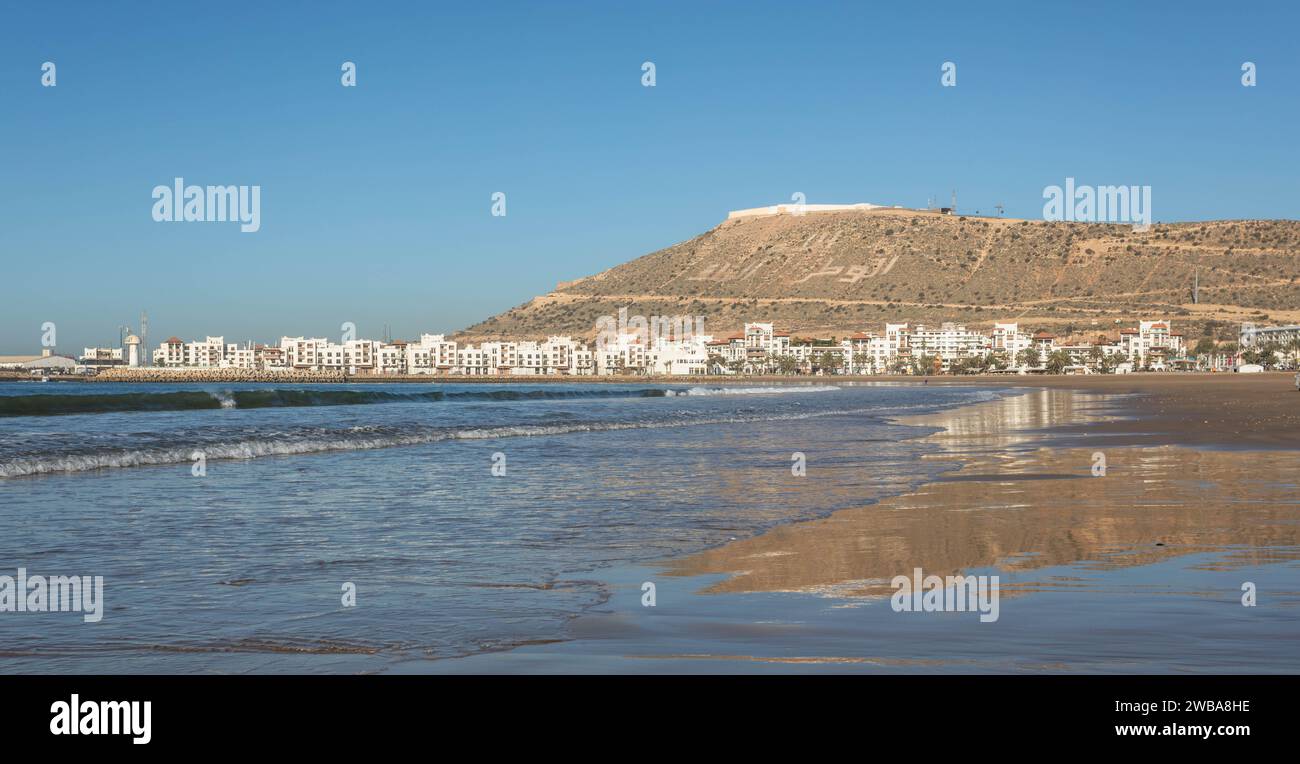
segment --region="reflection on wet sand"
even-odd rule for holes
[[[1103,570],[1141,565],[1191,553],[1216,552],[1222,568],[1300,559],[1300,504],[1294,480],[1300,473],[1300,453],[1289,451],[1202,451],[1170,446],[1126,448],[1099,446],[1088,448],[1052,448],[1041,445],[1054,426],[1103,421],[1114,397],[1045,390],[930,416],[903,418],[904,423],[945,428],[930,438],[946,449],[936,459],[952,459],[965,466],[909,494],[886,499],[878,504],[843,510],[823,519],[789,525],[670,563],[667,570],[672,575],[731,574],[707,592],[808,592],[840,597],[888,595],[890,578],[921,566],[927,574],[950,575],[988,567],[1020,571],[1070,564]],[[1054,578],[1015,588],[1070,588],[1078,583]],[[1105,475],[1093,476],[1098,451],[1105,456]]]

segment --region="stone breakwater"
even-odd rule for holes
[[[163,368],[159,367],[127,368],[105,368],[92,377],[75,377],[81,381],[144,383],[150,382],[169,383],[291,382],[302,383],[368,383],[399,382],[420,383],[443,382],[487,383],[496,382],[537,383],[614,382],[646,381],[655,377],[639,375],[622,375],[612,376],[530,375],[386,374],[359,374],[351,375],[336,371],[284,370],[257,370],[237,368]],[[696,381],[708,379],[700,376],[662,378],[668,381]]]
[[[526,384],[549,383],[603,383],[618,384],[655,382],[684,384],[753,382],[765,380],[783,380],[805,382],[827,379],[848,380],[855,377],[763,376],[671,375],[641,375],[627,374],[592,376],[554,375],[482,375],[424,374],[411,375],[373,374],[346,375],[340,372],[317,372],[302,370],[256,370],[232,368],[119,368],[103,369],[94,376],[51,377],[51,380],[64,380],[139,383],[227,383],[231,382],[366,383],[426,383],[445,382],[468,383],[519,383]]]
[[[329,372],[298,370],[259,370],[235,368],[167,368],[149,367],[145,368],[112,368],[102,370],[89,379],[94,381],[115,382],[298,382],[308,383],[357,381],[366,377],[349,376],[339,372]]]

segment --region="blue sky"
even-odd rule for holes
[[[229,341],[272,340],[282,334],[336,336],[343,321],[355,322],[361,336],[455,330],[579,277],[694,236],[718,223],[730,209],[781,202],[802,191],[810,203],[861,201],[917,207],[956,188],[961,208],[988,212],[1001,201],[1008,216],[1041,217],[1043,188],[1072,176],[1082,184],[1151,184],[1155,220],[1296,217],[1300,55],[1292,44],[1300,14],[1295,3],[999,3],[608,2],[597,3],[214,3],[8,3],[0,11],[0,352],[36,352],[42,322],[56,322],[60,353],[117,341],[119,327],[149,310],[152,339],[224,334]],[[261,231],[241,234],[236,223],[154,223],[151,190],[178,175],[193,183],[261,185]],[[356,62],[358,87],[340,86],[341,63]],[[957,64],[957,87],[939,85],[944,61]],[[641,87],[641,64],[656,63],[657,87]],[[57,87],[39,84],[44,61],[57,64]],[[1240,85],[1245,60],[1258,65],[1258,86]],[[495,191],[508,194],[505,218],[489,214]]]

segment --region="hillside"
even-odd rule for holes
[[[1300,322],[1300,221],[1223,221],[1159,224],[1139,233],[1127,225],[1035,221],[951,216],[927,211],[881,209],[732,219],[696,237],[586,278],[561,283],[556,290],[461,331],[457,338],[478,340],[502,337],[593,336],[597,318],[627,306],[630,315],[704,315],[709,334],[737,331],[745,320],[775,321],[780,328],[809,336],[837,336],[879,328],[885,320],[930,323],[955,320],[977,328],[1005,319],[1063,334],[1095,334],[1141,317],[1170,316],[1191,340],[1203,333],[1235,339],[1238,322]],[[1199,304],[1193,304],[1193,278],[1199,272]]]

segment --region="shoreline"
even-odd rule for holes
[[[1137,372],[1126,374],[1055,375],[1042,374],[972,375],[736,375],[465,375],[350,375],[327,372],[273,372],[230,369],[197,369],[187,371],[173,370],[139,373],[101,373],[97,375],[49,375],[48,382],[116,383],[123,384],[301,383],[360,384],[404,383],[429,384],[579,384],[594,383],[617,384],[788,384],[792,383],[827,384],[880,383],[923,386],[931,385],[1034,387],[1062,387],[1084,389],[1146,389],[1156,380],[1285,380],[1287,387],[1295,391],[1294,371],[1276,371],[1245,375],[1227,372]],[[41,378],[26,374],[0,372],[0,382],[40,382]]]
[[[672,575],[731,575],[708,591],[768,591],[883,595],[889,589],[883,584],[900,570],[872,568],[860,553],[882,535],[905,539],[918,566],[947,576],[982,567],[1018,570],[1069,564],[1108,565],[1102,558],[1123,559],[1137,564],[1199,552],[1219,552],[1242,545],[1258,550],[1293,547],[1291,559],[1300,559],[1300,514],[1280,484],[1275,491],[1259,490],[1244,478],[1253,471],[1284,475],[1300,469],[1300,455],[1293,450],[1262,447],[1226,450],[1224,438],[1191,446],[1177,442],[1179,432],[1142,426],[1153,420],[1134,415],[1152,404],[1143,398],[1102,399],[1084,392],[1037,390],[933,414],[897,417],[900,424],[943,428],[923,439],[940,444],[944,451],[930,458],[960,465],[914,491],[808,521],[786,524],[766,533],[667,563]],[[1226,529],[1209,521],[1208,508],[1266,502],[1270,510],[1248,509],[1251,519]],[[1150,515],[1138,509],[1148,503],[1181,510]],[[961,549],[970,538],[980,538],[982,549]],[[1099,477],[1094,469],[1099,453],[1107,466]],[[1065,548],[1054,545],[1058,536],[1071,539]],[[795,557],[816,561],[801,569]],[[826,561],[842,561],[845,567],[835,568]]]
[[[1300,558],[1300,514],[1287,479],[1300,465],[1279,385],[1242,380],[1231,390],[1253,408],[1253,436],[1244,442],[1217,425],[1223,402],[1199,383],[1163,388],[1132,380],[1100,390],[1076,390],[1072,384],[1024,385],[1020,393],[932,414],[896,417],[899,424],[943,428],[925,437],[944,449],[930,458],[953,462],[956,468],[913,490],[815,519],[785,523],[754,536],[661,562],[646,571],[610,571],[611,605],[576,619],[570,640],[396,671],[719,672],[741,663],[762,672],[807,671],[1099,672],[1136,670],[1148,673],[1187,671],[1300,672],[1295,655],[1276,651],[1286,633],[1294,634],[1300,591],[1288,582]],[[1003,618],[989,626],[956,617],[912,618],[889,610],[890,579],[916,567],[937,575],[993,573],[1002,575]],[[662,605],[674,601],[670,619],[635,606],[637,580],[658,580]],[[1243,578],[1268,588],[1272,602],[1257,612],[1238,603]],[[1107,643],[1097,635],[1100,622],[1113,631],[1145,634],[1141,644]],[[1093,474],[1098,452],[1106,458],[1105,475]]]

